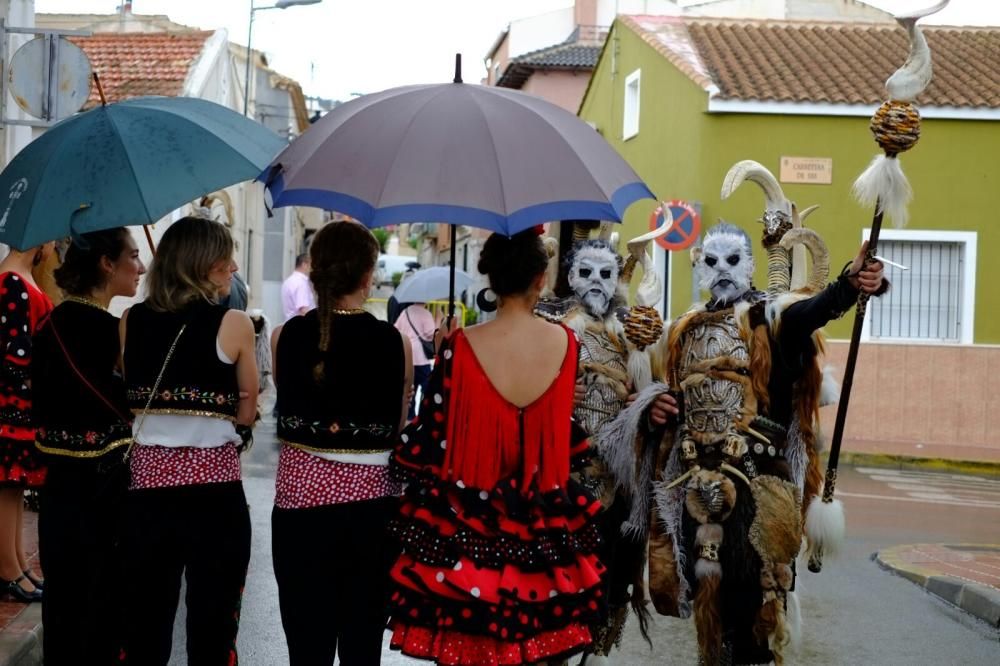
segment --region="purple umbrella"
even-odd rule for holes
[[[632,201],[654,196],[627,163],[593,128],[571,113],[538,97],[506,89],[461,83],[460,58],[456,59],[456,81],[447,84],[406,86],[368,95],[338,106],[279,154],[261,177],[268,186],[275,206],[300,205],[342,212],[371,227],[410,222],[438,222],[467,225],[510,235],[544,222],[571,219],[620,220]]]

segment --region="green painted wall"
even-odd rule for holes
[[[741,159],[755,159],[778,175],[780,156],[833,158],[832,185],[782,184],[785,194],[801,208],[820,203],[821,207],[806,223],[822,235],[830,248],[832,270],[837,270],[857,253],[863,227],[870,226],[872,211],[864,209],[849,196],[852,182],[879,150],[868,131],[868,118],[707,113],[707,94],[628,28],[615,24],[580,110],[580,117],[595,122],[603,135],[624,156],[661,199],[679,198],[702,203],[703,228],[722,218],[741,225],[756,239],[764,200],[758,187],[747,182],[728,201],[720,201],[721,182],[730,166]],[[1000,244],[1000,122],[929,119],[923,122],[922,138],[915,148],[901,159],[915,193],[908,228],[978,232],[974,342],[1000,344],[1000,264],[991,257]],[[641,68],[640,129],[637,136],[622,142],[622,115],[625,77]],[[673,254],[671,317],[682,313],[691,304],[691,272],[686,253]],[[646,201],[635,203],[628,211],[622,237],[632,237],[646,231],[654,202]],[[829,325],[828,334],[834,338],[849,338],[851,317]],[[759,251],[757,284],[764,285],[763,251]]]

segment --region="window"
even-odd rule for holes
[[[623,140],[626,140],[638,134],[639,130],[640,98],[640,84],[641,70],[636,70],[625,78],[623,126]]]
[[[908,267],[907,271],[887,264],[885,273],[892,286],[888,293],[869,302],[869,314],[865,323],[866,339],[884,341],[926,342],[972,344],[973,338],[976,249],[976,232],[956,232],[884,229],[879,238],[878,255]]]

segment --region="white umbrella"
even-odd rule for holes
[[[448,299],[450,274],[449,267],[433,267],[420,270],[403,280],[395,291],[395,298],[401,303],[425,303],[431,301]],[[455,270],[455,291],[460,292],[468,288],[473,283],[473,278],[467,273],[460,270]]]

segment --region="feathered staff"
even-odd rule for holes
[[[876,253],[883,217],[887,213],[896,227],[904,226],[907,221],[907,205],[912,196],[912,191],[899,163],[898,155],[914,146],[920,136],[920,116],[912,100],[929,85],[932,76],[931,57],[927,43],[916,23],[919,18],[935,13],[946,6],[950,0],[942,0],[930,8],[896,17],[897,22],[908,31],[910,46],[909,59],[885,82],[889,100],[882,104],[871,119],[870,128],[884,155],[878,155],[854,183],[853,194],[861,203],[875,207],[867,253],[867,262],[872,262]],[[824,552],[831,553],[843,539],[845,522],[842,504],[833,497],[836,483],[840,449],[869,295],[862,292],[859,296],[832,440],[822,500],[811,504],[806,516],[806,531],[811,535],[808,552],[809,570],[820,572]]]

